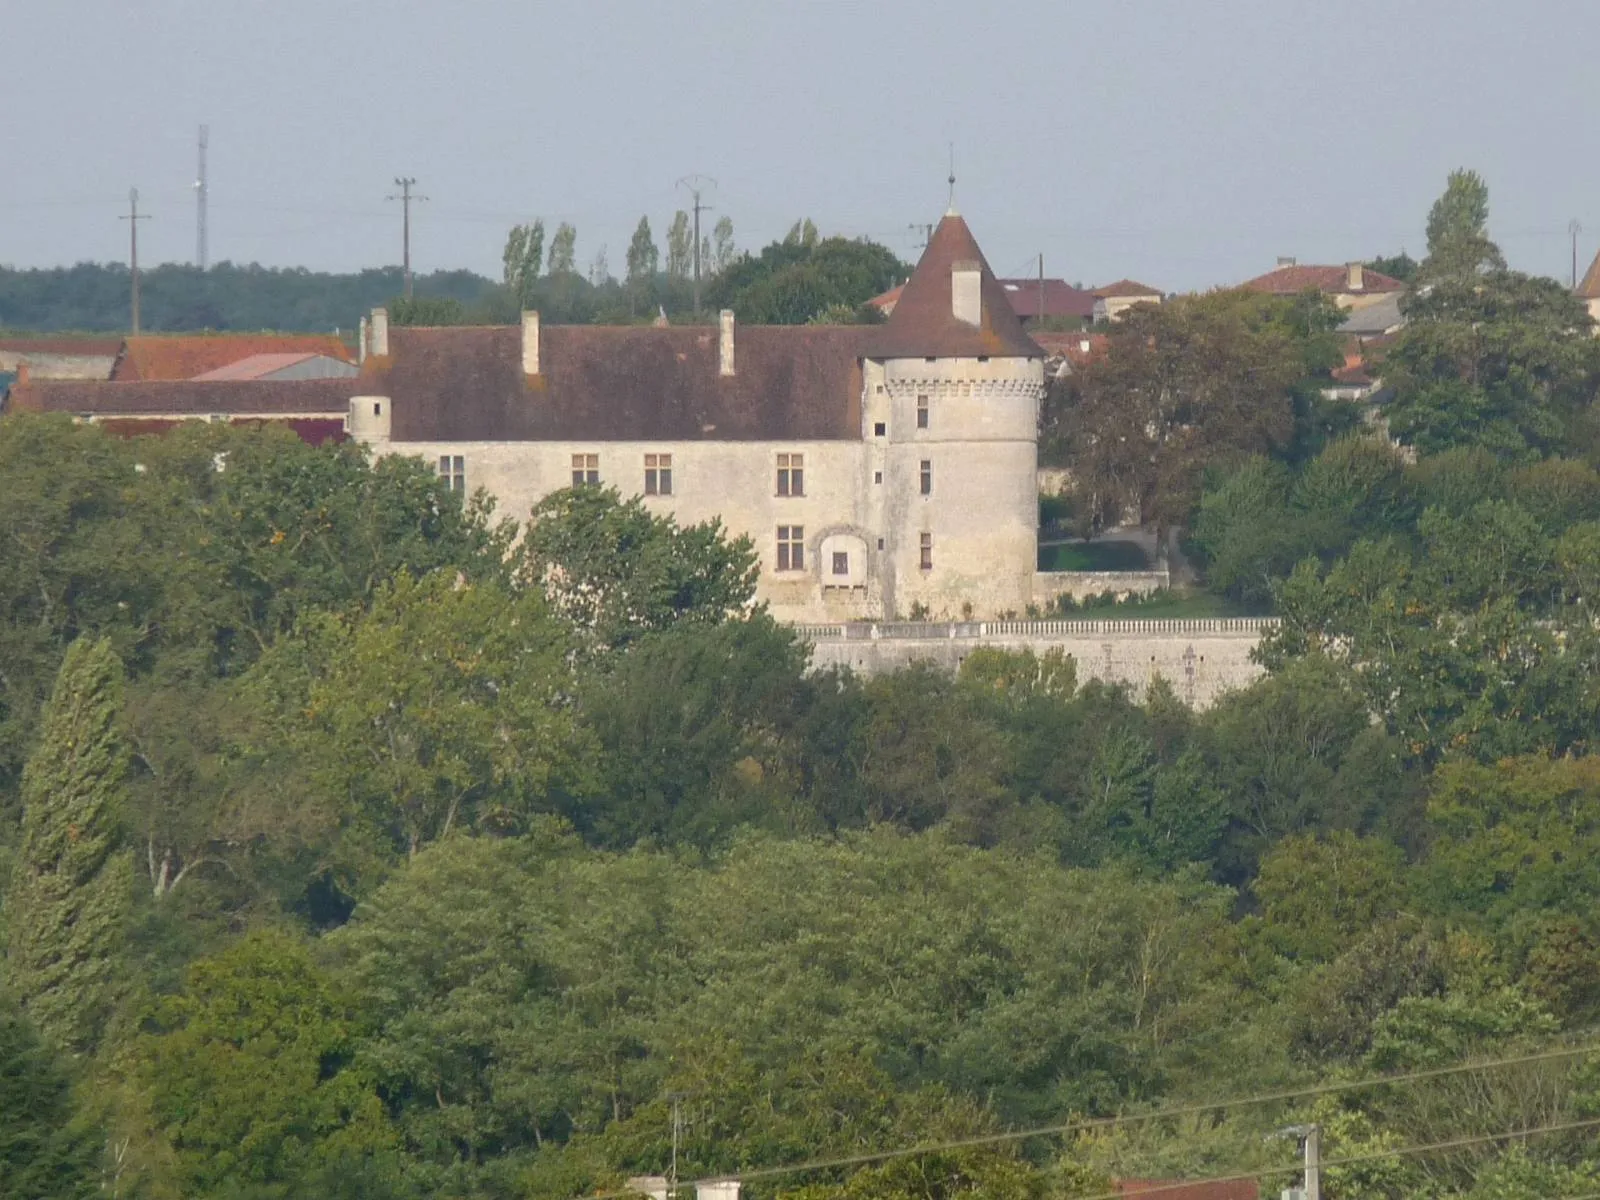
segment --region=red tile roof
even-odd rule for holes
[[[902,283],[874,297],[866,303],[881,310],[886,309],[891,309],[898,301],[906,285]]]
[[[1122,1179],[1115,1182],[1118,1192],[1127,1200],[1144,1197],[1148,1200],[1259,1200],[1260,1190],[1258,1181],[1253,1179],[1187,1183],[1181,1180],[1143,1179]]]
[[[1161,299],[1164,295],[1160,290],[1129,279],[1125,279],[1117,282],[1093,289],[1092,295],[1101,298],[1140,296]]]
[[[993,274],[964,219],[948,212],[938,225],[886,324],[877,329],[871,341],[871,358],[950,357],[1042,357],[1042,351],[1025,332],[1002,286]],[[952,311],[953,269],[960,262],[977,262],[980,273],[980,321],[976,326],[957,319]]]
[[[369,359],[362,378],[343,381],[349,393],[389,395],[392,402],[392,436],[395,441],[650,440],[768,440],[855,439],[860,437],[861,361],[874,326],[747,326],[734,329],[734,375],[721,376],[717,327],[543,326],[540,335],[540,376],[523,374],[521,330],[504,327],[396,328],[389,333],[391,354],[384,360]]]
[[[346,414],[350,397],[359,391],[352,379],[325,380],[200,382],[194,381],[39,381],[10,389],[9,406],[16,411],[47,412],[127,417],[204,416],[212,414]]]
[[[189,336],[147,336],[125,339],[111,375],[114,381],[187,380],[257,354],[278,353],[320,354],[352,362],[352,354],[340,338],[332,335],[212,334]]]
[[[1347,266],[1294,265],[1281,267],[1239,285],[1244,289],[1282,295],[1291,295],[1313,290],[1332,295],[1343,294],[1383,294],[1405,291],[1405,284],[1388,276],[1369,269],[1364,269],[1362,286],[1357,293],[1349,287]]]

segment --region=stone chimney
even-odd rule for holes
[[[536,376],[540,374],[540,317],[538,311],[524,311],[521,315],[521,352],[523,373],[528,376]]]
[[[387,357],[389,353],[389,329],[388,314],[386,308],[375,308],[371,313],[369,327],[369,354],[374,357]]]
[[[1364,264],[1358,261],[1346,263],[1347,282],[1347,291],[1354,292],[1361,292],[1364,288]]]
[[[369,324],[368,317],[364,315],[360,318],[358,338],[358,364],[364,364],[368,354],[369,332]]]
[[[24,360],[17,363],[14,381],[15,387],[24,388],[30,385],[30,368],[28,362]]]
[[[1292,267],[1297,266],[1297,259],[1292,256],[1278,256],[1276,260],[1276,265],[1277,269]]]
[[[724,309],[719,313],[719,375],[731,378],[735,373],[735,315],[733,311]]]
[[[952,315],[958,320],[974,326],[981,325],[981,267],[976,261],[957,261],[952,266]]]

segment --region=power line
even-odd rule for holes
[[[401,201],[403,214],[403,294],[408,300],[412,295],[412,276],[410,251],[411,205],[413,201],[420,202],[427,201],[427,196],[413,195],[412,190],[417,181],[414,177],[395,177],[394,184],[402,190],[399,195],[390,195],[385,199],[392,201],[397,199]]]
[[[713,187],[718,186],[715,179],[705,175],[691,174],[678,180],[676,186],[687,188],[692,196],[693,207],[693,311],[696,317],[700,314],[701,306],[700,294],[702,270],[701,251],[700,216],[702,211],[711,211],[711,206],[701,204],[702,183],[709,183]]]
[[[1324,1170],[1395,1158],[1415,1156],[1550,1134],[1600,1127],[1600,1117],[1582,1120],[1475,1135],[1467,1135],[1414,1146],[1405,1146],[1322,1159],[1319,1165]],[[1201,1185],[1246,1182],[1265,1176],[1292,1174],[1304,1169],[1300,1162],[1291,1165],[1261,1168],[1247,1172],[1178,1181],[1140,1188],[1136,1195],[1137,1199]],[[1123,1191],[1112,1191],[1075,1198],[1077,1200],[1125,1200]]]
[[[1556,1060],[1600,1052],[1600,1043],[1588,1043],[1578,1046],[1494,1059],[1471,1060],[1453,1065],[1308,1086],[1235,1098],[1193,1103],[1144,1113],[1100,1118],[1084,1118],[1057,1124],[915,1145],[901,1149],[803,1161],[798,1163],[755,1169],[694,1181],[729,1180],[747,1181],[824,1170],[853,1167],[947,1151],[997,1145],[1088,1130],[1110,1128],[1372,1088],[1414,1083],[1453,1075]],[[628,1192],[595,1193],[586,1200],[614,1200],[633,1195]],[[1119,1200],[1119,1193],[1106,1197],[1082,1197],[1078,1200]],[[1323,1165],[1341,1165],[1327,1159]]]
[[[130,187],[129,198],[130,212],[118,219],[130,221],[130,266],[131,286],[130,303],[131,333],[136,336],[140,333],[140,284],[138,258],[138,239],[137,234],[140,220],[152,219],[148,214],[141,215],[138,211],[138,189]]]

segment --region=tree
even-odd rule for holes
[[[816,245],[818,237],[817,228],[810,218],[797,219],[785,236],[784,244],[809,249]]]
[[[518,299],[520,306],[526,308],[542,269],[545,232],[543,221],[541,217],[531,223],[514,226],[509,233],[503,256],[503,281],[508,290]]]
[[[590,263],[589,272],[589,281],[592,287],[600,288],[612,282],[612,278],[610,273],[606,247],[602,245],[596,252]]]
[[[709,291],[711,303],[736,310],[742,319],[761,324],[800,324],[810,322],[823,312],[842,307],[857,311],[865,302],[903,278],[904,266],[892,252],[870,241],[835,237],[803,243],[797,240],[770,244],[757,258],[748,255],[723,269]]]
[[[123,671],[107,640],[80,638],[67,652],[43,718],[38,747],[30,758],[23,780],[24,826],[7,902],[8,976],[32,1022],[53,1042],[78,1052],[92,1051],[117,1000],[119,958],[132,899],[131,862],[119,846],[128,753],[117,727]]]
[[[400,575],[377,596],[371,611],[347,623],[326,616],[310,628],[305,646],[288,645],[265,670],[295,669],[295,659],[305,653],[318,662],[307,694],[291,699],[304,716],[289,735],[327,802],[343,812],[350,831],[375,830],[384,846],[413,856],[421,846],[463,827],[504,834],[522,828],[535,812],[554,808],[582,779],[586,738],[574,723],[566,630],[550,616],[542,594],[529,590],[511,591],[491,580],[469,585],[438,571],[418,581]]]
[[[56,1057],[10,999],[0,993],[0,1194],[15,1197],[48,1197],[52,1200],[90,1200],[100,1194],[99,1132],[83,1118],[73,1100],[69,1078]]]
[[[392,1180],[398,1173],[394,1136],[368,1071],[352,1060],[360,1026],[354,1001],[313,960],[303,944],[286,934],[265,930],[249,934],[213,958],[199,960],[187,970],[182,991],[155,1003],[151,1030],[133,1048],[136,1076],[148,1090],[153,1118],[174,1153],[176,1182],[184,1195],[216,1195],[225,1187],[274,1188],[266,1195],[301,1195],[323,1174],[380,1168]]]
[[[688,214],[680,209],[675,213],[667,235],[666,272],[677,278],[688,278],[693,274],[694,256],[693,236]]]
[[[654,242],[647,216],[642,216],[631,238],[626,257],[626,283],[631,287],[637,288],[645,286],[653,280],[659,269],[659,252]]]
[[[1392,435],[1427,455],[1456,447],[1479,446],[1502,460],[1525,460],[1558,452],[1577,434],[1600,387],[1600,351],[1583,303],[1554,281],[1496,269],[1488,273],[1445,274],[1408,303],[1408,322],[1385,357],[1384,377],[1395,393],[1385,412]]]
[[[1325,301],[1232,291],[1179,299],[1159,306],[1138,306],[1110,330],[1108,351],[1075,372],[1045,405],[1043,437],[1047,450],[1071,469],[1087,532],[1120,523],[1125,515],[1160,528],[1184,523],[1198,500],[1205,469],[1253,454],[1287,452],[1296,435],[1298,397],[1310,376],[1337,360],[1336,311]]]
[[[1400,876],[1404,858],[1397,846],[1381,838],[1359,837],[1345,829],[1323,835],[1295,835],[1281,840],[1263,859],[1252,889],[1262,903],[1266,934],[1279,952],[1303,961],[1329,961],[1382,922],[1394,918],[1403,897]]]
[[[736,252],[734,244],[734,228],[730,217],[724,215],[718,219],[713,228],[709,259],[711,271],[718,273],[724,271],[733,262]]]
[[[514,558],[514,571],[525,588],[547,591],[558,614],[564,617],[590,647],[618,647],[651,631],[663,629],[680,622],[717,623],[746,608],[752,601],[759,569],[754,549],[747,536],[728,541],[718,520],[680,528],[671,517],[651,514],[637,496],[623,502],[612,488],[578,487],[553,493],[537,505]]]
[[[459,300],[447,297],[412,296],[396,296],[389,301],[388,308],[391,323],[396,326],[442,327],[474,323],[471,316]]]
[[[1488,204],[1488,187],[1476,172],[1459,168],[1450,173],[1445,191],[1431,208],[1427,222],[1427,256],[1417,272],[1421,282],[1468,282],[1487,272],[1505,269],[1505,261],[1498,248],[1487,236]]]
[[[560,222],[552,238],[547,272],[552,275],[568,275],[576,273],[575,243],[576,239],[576,231],[574,226],[567,222]]]
[[[1379,256],[1363,264],[1366,268],[1407,284],[1411,283],[1418,272],[1419,264],[1403,250],[1398,255]]]

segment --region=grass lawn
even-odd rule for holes
[[[1133,542],[1109,541],[1105,542],[1077,542],[1040,546],[1038,553],[1038,569],[1042,571],[1084,571],[1095,572],[1144,571],[1152,569],[1148,557],[1140,546]]]

